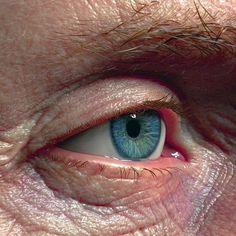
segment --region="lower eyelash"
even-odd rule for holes
[[[142,178],[147,178],[151,177],[156,180],[160,177],[163,176],[168,177],[166,176],[172,177],[174,173],[174,172],[178,172],[182,171],[180,168],[176,167],[154,168],[147,168],[142,167],[136,168],[132,166],[126,166],[124,167],[115,167],[112,169],[116,169],[116,173],[112,172],[113,177],[110,176],[107,178],[112,179],[118,179],[125,180],[130,179],[136,181],[141,179]],[[88,169],[94,169],[92,176],[97,175],[107,176],[106,171],[108,172],[110,167],[100,163],[95,163],[90,161],[72,160],[67,160],[64,158],[58,155],[54,154],[47,154],[47,159],[44,158],[44,160],[49,161],[55,162],[58,164],[63,166],[63,168],[68,169],[72,169],[72,168],[78,171],[88,171]]]

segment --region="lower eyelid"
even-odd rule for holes
[[[125,202],[130,200],[133,201],[134,194],[140,194],[144,197],[149,194],[147,191],[151,192],[158,189],[158,194],[162,197],[176,191],[180,183],[180,179],[186,175],[189,168],[182,169],[186,163],[178,160],[166,158],[166,160],[160,161],[157,167],[149,168],[147,164],[146,167],[131,167],[125,164],[122,166],[117,164],[105,163],[102,165],[92,161],[93,160],[77,162],[77,167],[69,160],[68,155],[66,157],[62,155],[60,148],[53,148],[46,153],[34,159],[33,163],[35,169],[42,177],[46,185],[52,190],[62,194],[66,197],[69,197],[78,201],[78,202],[93,206],[111,206],[115,202],[123,199]],[[70,151],[64,151],[63,155],[67,153]],[[88,154],[85,158],[88,159]]]
[[[44,150],[36,159],[32,160],[35,168],[43,178],[47,186],[52,190],[61,193],[65,196],[72,198],[82,203],[97,206],[109,206],[118,199],[126,199],[129,195],[128,199],[133,200],[133,194],[140,193],[146,197],[147,191],[152,191],[153,188],[158,189],[158,194],[162,197],[175,192],[179,185],[181,180],[185,176],[190,175],[191,169],[188,162],[166,156],[165,158],[161,157],[155,160],[149,160],[138,162],[117,160],[100,156],[78,153],[65,150],[55,146]],[[111,194],[107,194],[108,190]]]
[[[48,159],[54,161],[63,163],[69,166],[77,166],[81,167],[84,162],[84,166],[102,166],[111,168],[115,169],[120,168],[135,168],[138,170],[142,170],[144,167],[151,170],[156,168],[161,169],[172,167],[178,168],[180,165],[182,168],[185,163],[181,157],[175,158],[171,156],[167,156],[160,158],[156,160],[148,160],[139,162],[135,161],[124,161],[113,159],[109,157],[105,157],[94,155],[80,153],[68,151],[57,147],[52,147],[46,151],[46,155]],[[166,154],[171,152],[168,150],[166,150]]]

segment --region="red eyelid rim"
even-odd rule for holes
[[[89,167],[89,165],[97,165],[95,164],[107,166],[114,168],[123,167],[147,168],[151,169],[154,168],[165,168],[173,166],[177,166],[181,164],[182,161],[179,160],[172,157],[168,158],[169,157],[163,158],[159,158],[155,160],[147,160],[138,162],[132,161],[123,161],[107,157],[92,155],[94,154],[86,154],[73,152],[63,149],[54,146],[45,152],[46,155],[50,160],[64,163],[65,162],[71,163],[83,165],[83,163],[85,167]]]

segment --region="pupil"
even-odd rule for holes
[[[126,124],[126,130],[128,135],[132,138],[136,138],[140,133],[141,126],[140,125],[139,121],[135,119],[131,119],[133,120],[129,120]]]

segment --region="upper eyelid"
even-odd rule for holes
[[[143,103],[146,101],[162,99],[172,92],[171,91],[155,82],[147,80],[127,80],[125,84],[123,80],[116,80],[115,84],[120,84],[117,88],[120,86],[120,92],[123,91],[123,93],[119,95],[118,89],[112,96],[112,91],[109,92],[109,80],[97,81],[97,83],[106,88],[103,95],[105,97],[96,103],[98,107],[95,114],[94,100],[93,97],[88,99],[91,103],[90,105],[86,104],[87,107],[83,108],[85,103],[88,102],[84,96],[84,94],[90,93],[90,95],[98,90],[98,86],[95,82],[84,89],[81,88],[72,92],[73,93],[61,99],[58,104],[55,104],[53,108],[46,113],[38,123],[39,124],[32,133],[32,138],[27,147],[32,152],[33,152],[45,145],[53,142],[61,141],[59,137],[66,138],[66,136],[71,136],[82,130],[80,128],[86,129],[86,124],[87,125],[95,120],[94,116],[96,117],[96,121],[99,125],[99,119],[104,119],[105,114],[107,113],[106,118],[108,119],[123,113],[128,113],[137,110],[141,105],[147,109],[151,106]],[[127,100],[123,95],[131,98],[133,95],[133,100]],[[80,103],[80,109],[76,108],[79,101]],[[136,97],[135,98],[135,93],[142,94]],[[149,91],[150,93],[146,95],[144,91]],[[84,115],[83,112],[87,112],[87,116]],[[136,82],[137,88],[133,87]],[[117,97],[112,97],[115,93]],[[68,104],[68,97],[70,97],[70,100]],[[172,103],[163,103],[163,105]],[[175,101],[178,101],[177,96]],[[45,125],[42,127],[42,122]],[[113,98],[115,101],[111,102]],[[130,89],[126,89],[130,86]],[[154,84],[156,87],[153,88]],[[82,102],[82,97],[84,98]]]

